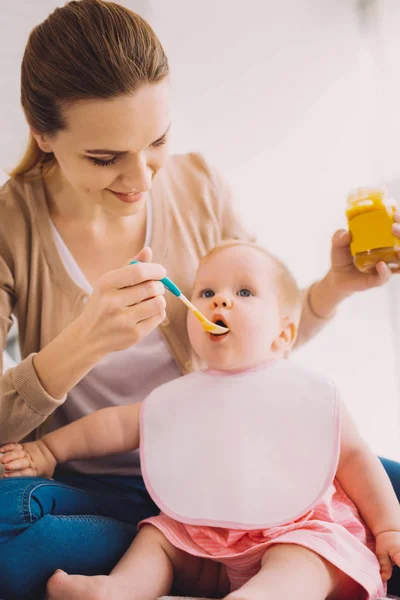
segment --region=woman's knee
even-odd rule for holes
[[[9,600],[15,600],[42,599],[45,587],[46,574],[41,579],[37,569],[30,566],[34,563],[32,558],[38,549],[24,541],[32,526],[43,516],[46,509],[46,503],[41,500],[41,490],[53,482],[49,480],[35,478],[11,478],[0,480],[0,555],[1,559],[0,572],[0,597]]]
[[[37,540],[33,531],[36,525],[22,533],[7,540],[1,540],[0,549],[1,562],[0,575],[0,598],[7,600],[43,600],[47,581],[54,570],[54,566],[46,565],[46,561],[41,559],[42,553],[46,546],[46,538],[37,531]],[[49,535],[54,535],[52,524],[53,517],[49,515],[36,524]]]
[[[31,524],[45,515],[50,513],[52,509],[52,493],[50,488],[54,483],[53,481],[39,478],[12,478],[0,480],[0,541],[4,541],[4,538],[13,537]]]

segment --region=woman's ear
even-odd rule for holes
[[[46,135],[39,133],[31,129],[31,133],[38,145],[40,149],[41,150],[46,153],[52,153],[53,151],[52,147]]]
[[[272,343],[271,348],[274,351],[279,353],[289,351],[292,347],[295,341],[297,334],[297,328],[296,324],[288,319],[284,319],[283,328],[280,333],[277,337]]]

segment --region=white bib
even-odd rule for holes
[[[144,402],[141,414],[141,461],[145,483],[152,498],[164,513],[183,523],[242,529],[263,529],[283,524],[299,518],[311,509],[326,491],[333,480],[339,456],[339,405],[335,387],[327,380],[287,360],[280,360],[250,371],[234,374],[206,371],[191,374],[163,385],[153,391]]]

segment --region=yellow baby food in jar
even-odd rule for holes
[[[372,271],[378,262],[383,261],[393,270],[400,269],[400,259],[397,254],[400,249],[400,241],[392,234],[392,226],[397,206],[395,202],[384,188],[376,187],[365,187],[356,189],[348,195],[346,214],[351,238],[350,248],[354,259],[354,264],[360,271],[365,272]]]

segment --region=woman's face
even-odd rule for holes
[[[64,183],[69,184],[83,201],[102,207],[109,212],[125,215],[134,214],[144,205],[145,199],[144,193],[150,190],[154,176],[166,163],[168,156],[168,139],[171,120],[170,107],[170,95],[168,81],[164,79],[161,83],[141,86],[133,95],[117,97],[109,100],[93,99],[77,101],[63,108],[63,114],[67,127],[51,138],[34,135],[42,150],[54,153],[60,168],[60,173]]]

